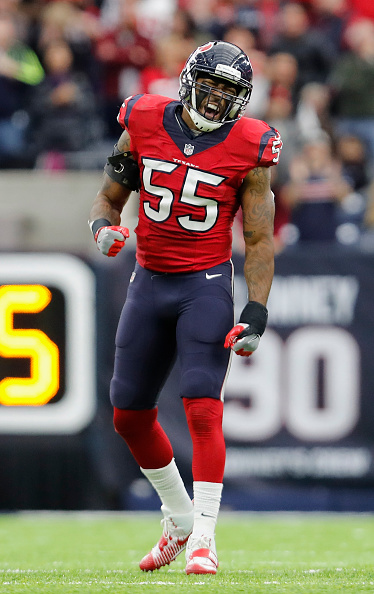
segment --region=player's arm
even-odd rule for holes
[[[258,167],[249,172],[244,181],[241,198],[241,202],[243,214],[243,232],[245,244],[245,255],[244,274],[248,289],[249,300],[254,300],[266,306],[274,274],[274,244],[273,240],[275,207],[273,194],[270,185],[270,167]]]
[[[225,346],[230,347],[239,355],[248,356],[257,348],[260,338],[265,330],[267,319],[267,312],[266,305],[274,273],[274,250],[273,239],[274,217],[274,196],[270,187],[270,169],[266,167],[257,167],[249,172],[244,180],[241,192],[241,203],[243,214],[243,231],[245,243],[245,253],[244,274],[248,289],[248,302],[242,312],[238,323],[226,337]]]
[[[104,171],[102,185],[93,203],[89,217],[89,223],[99,250],[106,256],[115,256],[123,248],[125,241],[129,236],[128,228],[120,226],[122,210],[133,190],[138,190],[140,185],[139,169],[130,151],[130,135],[125,129],[107,162]]]

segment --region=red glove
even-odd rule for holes
[[[230,347],[237,355],[249,357],[257,348],[260,340],[260,335],[251,332],[248,324],[244,323],[239,323],[229,331],[226,337],[224,345],[225,349]]]
[[[125,246],[125,241],[129,236],[129,231],[127,228],[120,226],[104,226],[97,231],[95,235],[95,239],[98,248],[100,252],[109,257],[115,257],[121,250]]]

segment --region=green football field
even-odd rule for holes
[[[128,593],[132,594],[163,593],[228,593],[234,592],[259,593],[299,593],[374,592],[374,516],[366,515],[266,514],[221,514],[216,537],[220,566],[216,576],[185,576],[183,554],[170,566],[152,574],[140,572],[138,562],[160,536],[160,514],[52,514],[22,513],[0,515],[0,593],[53,593]]]

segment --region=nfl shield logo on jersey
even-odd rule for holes
[[[194,150],[195,147],[193,145],[189,144],[185,144],[184,149],[184,154],[187,156],[191,156],[193,154]]]

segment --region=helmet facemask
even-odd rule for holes
[[[234,121],[240,118],[245,110],[251,95],[252,85],[245,86],[229,78],[219,76],[193,68],[189,71],[185,68],[181,74],[181,78],[180,97],[190,116],[197,129],[206,132],[212,131],[220,127],[225,123]],[[209,78],[218,84],[223,82],[237,90],[235,95],[222,91],[215,87],[196,81],[200,78]],[[219,111],[223,105],[225,101],[224,110],[218,117],[214,118],[214,111]],[[200,111],[201,106],[206,97],[204,112]]]
[[[219,120],[222,124],[231,113],[233,117],[243,105],[242,99],[238,95],[239,91],[236,85],[234,95],[223,91],[196,80],[192,86],[191,95],[191,106],[199,113],[201,113],[200,109],[203,102],[205,103],[204,111],[201,115],[210,121],[214,121],[214,112],[218,112],[223,111],[220,115]],[[196,79],[203,78],[203,73],[196,72]],[[211,78],[216,78],[217,85],[220,82],[230,82],[214,77],[208,77]]]

